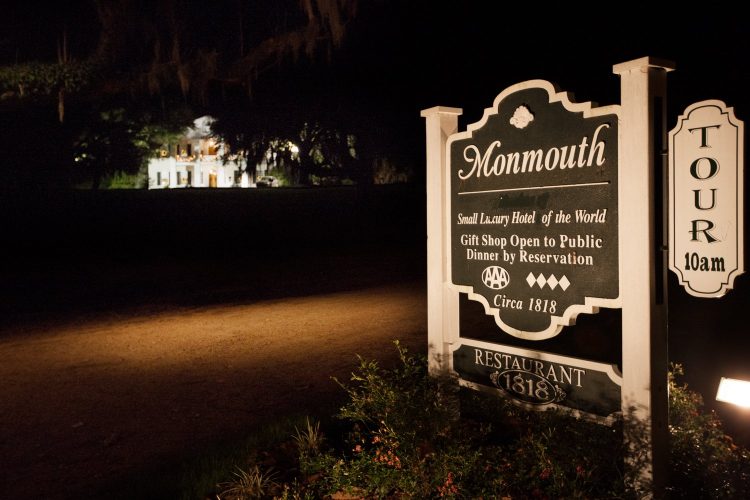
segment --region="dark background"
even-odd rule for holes
[[[2,269],[3,314],[7,321],[19,321],[40,314],[111,307],[113,303],[150,302],[179,289],[182,295],[222,297],[205,291],[238,282],[238,266],[304,267],[310,276],[329,276],[327,283],[342,275],[336,261],[346,255],[387,255],[391,262],[377,264],[418,278],[424,274],[424,124],[418,111],[437,105],[463,107],[459,130],[476,121],[504,87],[529,79],[546,79],[575,94],[576,100],[615,105],[619,100],[619,83],[611,65],[647,55],[673,60],[677,69],[668,76],[668,129],[675,125],[679,113],[695,100],[722,99],[744,120],[750,111],[746,90],[750,81],[750,65],[746,54],[749,30],[741,15],[727,6],[708,5],[699,10],[657,11],[650,6],[609,5],[605,8],[568,4],[552,8],[529,2],[511,7],[504,2],[472,2],[452,3],[376,1],[363,2],[347,30],[346,42],[325,62],[291,61],[258,82],[254,99],[281,99],[292,110],[318,109],[344,122],[363,121],[393,157],[413,165],[416,173],[413,187],[362,199],[355,188],[317,191],[313,195],[281,190],[292,202],[277,199],[272,203],[247,195],[213,193],[198,198],[177,193],[1,193],[1,243],[5,254]],[[736,279],[734,289],[721,299],[697,299],[686,294],[669,273],[669,358],[685,365],[687,383],[702,392],[709,407],[717,409],[737,436],[748,441],[747,424],[750,414],[713,401],[720,376],[750,379],[750,351],[745,314],[750,298],[747,274]],[[26,2],[15,2],[4,10],[5,19],[0,34],[0,64],[54,59],[60,24],[70,27],[70,50],[81,58],[95,47],[99,28],[90,2]],[[579,334],[575,341],[598,353],[604,336],[619,340],[619,312],[605,310],[596,319],[580,318],[579,327],[564,330],[560,342]],[[477,328],[494,331],[494,323],[476,303],[462,306]],[[41,150],[52,146],[42,132],[26,121],[22,130]],[[274,283],[277,295],[299,293],[289,272]],[[13,110],[3,109],[2,122],[5,139],[19,123]],[[222,269],[207,270],[206,255],[219,255]],[[185,2],[186,6],[204,5],[209,21],[211,2]],[[356,286],[356,275],[348,273],[346,286]],[[12,151],[15,145],[4,140],[1,150]],[[222,37],[220,25],[206,35]],[[251,8],[263,10],[263,2],[248,2]]]

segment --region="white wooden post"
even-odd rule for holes
[[[638,482],[629,486],[636,489],[642,497],[660,496],[666,482],[668,445],[667,342],[664,270],[665,262],[662,247],[662,234],[657,234],[657,219],[662,217],[656,197],[663,198],[663,192],[655,192],[657,177],[663,175],[661,157],[663,151],[655,151],[655,147],[666,148],[665,106],[666,102],[666,73],[675,68],[672,63],[646,57],[614,65],[613,72],[621,77],[621,114],[619,152],[619,205],[620,293],[622,305],[622,408],[625,419],[625,438],[631,452],[627,460],[632,475],[627,476]]]
[[[426,167],[427,249],[427,303],[428,353],[429,371],[431,375],[445,374],[449,366],[450,345],[458,336],[458,292],[449,288],[450,278],[447,274],[448,242],[448,219],[446,210],[448,205],[448,182],[446,141],[450,135],[457,132],[458,116],[462,113],[462,109],[436,106],[422,111],[420,115],[426,119]]]

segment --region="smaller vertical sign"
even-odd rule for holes
[[[720,297],[733,287],[734,278],[744,272],[743,225],[744,124],[735,117],[733,108],[716,99],[691,104],[679,118],[676,126],[669,134],[669,191],[670,199],[669,212],[670,226],[669,265],[689,294],[698,297]]]

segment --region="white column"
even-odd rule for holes
[[[194,164],[195,165],[194,170],[192,182],[192,187],[202,187],[202,161],[199,159],[197,159]]]
[[[656,206],[667,206],[662,192],[655,192],[658,177],[663,175],[662,151],[655,151],[656,145],[666,149],[666,130],[664,120],[666,105],[666,73],[675,68],[672,63],[646,57],[614,65],[613,72],[621,77],[621,114],[619,150],[619,207],[620,295],[622,303],[622,407],[625,420],[625,440],[631,447],[646,446],[646,455],[638,455],[634,449],[627,459],[634,488],[638,489],[640,498],[659,496],[665,484],[668,460],[668,410],[667,373],[668,369],[664,265],[663,234],[657,234],[658,220],[663,220],[663,214]],[[656,205],[657,197],[663,201],[664,205]]]
[[[176,186],[176,160],[172,159],[171,160],[169,164],[168,178],[169,182],[167,187],[172,188]]]
[[[448,287],[451,276],[447,276],[448,240],[449,221],[447,212],[448,200],[448,179],[446,141],[450,135],[457,132],[458,116],[462,113],[462,109],[439,106],[423,110],[420,115],[426,119],[426,175],[427,241],[427,314],[429,371],[432,375],[445,374],[449,366],[450,345],[458,336],[458,292]]]

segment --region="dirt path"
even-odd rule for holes
[[[5,332],[0,339],[0,454],[4,465],[0,480],[0,498],[82,498],[94,496],[109,484],[195,454],[209,445],[244,433],[276,415],[310,412],[341,397],[341,390],[329,379],[332,375],[346,380],[357,362],[355,354],[389,363],[395,356],[392,339],[399,339],[414,352],[426,351],[426,302],[422,283],[380,287],[358,291],[227,306],[199,307],[139,316],[101,318],[93,321],[33,327],[24,332]]]

